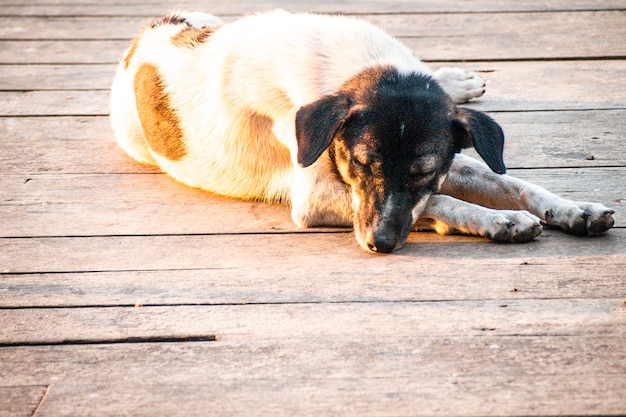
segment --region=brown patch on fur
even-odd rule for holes
[[[248,173],[245,179],[249,184],[242,187],[245,192],[238,195],[241,199],[258,200],[274,203],[289,201],[289,194],[285,188],[284,194],[277,193],[276,184],[272,182],[277,173],[287,172],[292,169],[292,164],[289,151],[275,136],[273,130],[274,123],[272,119],[261,114],[244,112],[238,115],[240,119],[229,128],[225,135],[229,137],[245,138],[243,146],[238,142],[232,144],[237,147],[229,153],[239,154],[235,159],[240,171]],[[257,158],[251,158],[250,153],[264,156]]]
[[[171,39],[172,44],[178,47],[194,48],[204,42],[212,35],[216,28],[212,27],[206,27],[198,28],[189,26],[183,29]]]
[[[136,37],[133,41],[126,55],[123,60],[125,67],[127,70],[138,46],[139,41],[139,37]]]
[[[137,109],[142,128],[149,146],[153,151],[174,161],[182,159],[186,154],[186,150],[179,118],[175,110],[171,107],[168,94],[164,91],[163,82],[157,67],[152,64],[145,63],[137,71],[134,81],[134,87]]]

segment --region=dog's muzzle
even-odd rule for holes
[[[411,229],[413,222],[412,205],[407,197],[395,195],[387,197],[381,207],[374,211],[364,210],[357,220],[355,226],[355,230],[358,240],[362,247],[372,252],[385,253],[389,253],[403,246]]]

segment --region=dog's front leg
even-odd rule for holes
[[[339,180],[335,169],[332,165],[328,152],[324,152],[313,164],[305,168],[300,166],[296,157],[298,150],[296,141],[294,120],[296,109],[290,113],[275,118],[273,132],[277,139],[289,149],[293,165],[291,176],[290,194],[291,216],[294,223],[301,228],[320,226],[330,226],[349,227],[353,225],[353,216],[351,192],[346,184]]]
[[[613,216],[614,211],[599,203],[579,202],[569,200],[559,197],[539,186],[507,175],[500,175],[493,172],[484,164],[472,158],[462,155],[457,155],[446,180],[441,187],[441,193],[453,196],[463,200],[496,209],[526,210],[545,221],[549,225],[559,227],[568,232],[580,235],[593,235],[605,232],[613,226],[614,222]]]
[[[334,171],[330,168],[328,156],[324,154],[312,165],[306,168],[294,165],[293,181],[291,189],[292,220],[300,227],[327,226],[333,226],[348,227],[353,225],[352,197],[348,188],[345,184],[338,180]]]
[[[485,93],[486,85],[484,81],[481,77],[474,73],[465,69],[448,67],[442,67],[435,72],[434,75],[440,85],[455,102],[460,104],[467,102],[472,99],[480,97]]]
[[[497,241],[520,242],[531,241],[541,233],[542,229],[540,219],[526,211],[496,210],[463,201],[450,196],[438,194],[431,196],[424,210],[415,225],[416,230],[425,228],[432,229],[441,234],[449,234],[459,232],[465,234],[485,237]]]

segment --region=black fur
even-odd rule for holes
[[[502,158],[504,142],[504,134],[500,126],[491,118],[483,113],[467,108],[461,108],[458,113],[460,127],[458,135],[460,139],[459,147],[464,148],[473,146],[491,169],[498,174],[503,174],[507,171]]]
[[[298,147],[298,163],[303,167],[311,166],[328,147],[348,115],[351,103],[347,94],[337,94],[324,97],[317,101],[300,109],[297,113],[296,118],[296,135]]]

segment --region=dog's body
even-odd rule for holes
[[[612,211],[600,204],[573,202],[559,198],[537,186],[506,176],[502,156],[503,135],[499,126],[484,114],[455,105],[484,94],[484,82],[477,76],[461,69],[445,68],[433,73],[398,40],[368,23],[353,19],[276,11],[225,24],[208,14],[182,13],[169,15],[143,31],[126,53],[112,86],[111,119],[119,143],[126,152],[142,163],[157,165],[181,182],[229,197],[291,203],[293,221],[300,227],[323,225],[353,225],[359,245],[373,251],[388,252],[401,247],[411,229],[429,227],[441,233],[460,232],[509,241],[528,241],[540,234],[542,221],[582,235],[601,234],[613,226]],[[457,153],[467,146],[474,146],[489,166]]]

